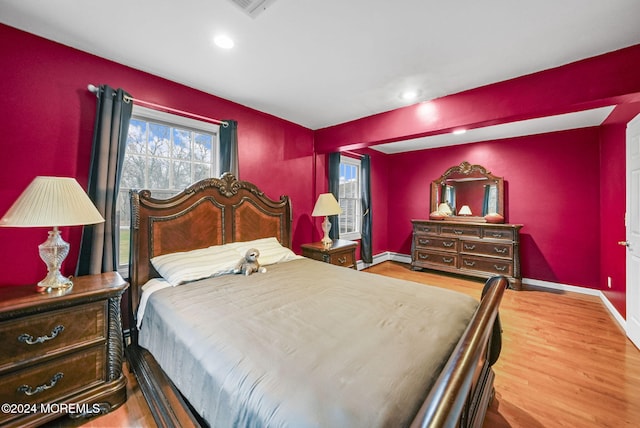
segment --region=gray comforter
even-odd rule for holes
[[[479,303],[468,296],[442,289],[343,268],[307,259],[300,259],[268,267],[268,272],[249,276],[227,275],[160,290],[150,297],[139,336],[140,345],[148,349],[201,416],[213,427],[400,427],[410,423]]]

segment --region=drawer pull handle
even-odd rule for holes
[[[475,266],[475,261],[469,261],[465,260],[464,262],[466,266],[472,267]]]
[[[419,239],[419,243],[422,245],[426,245],[430,243],[430,240],[426,239]]]
[[[469,244],[465,244],[465,249],[470,250],[472,250],[476,248],[476,245],[475,244],[471,245]]]
[[[508,266],[504,266],[500,267],[501,266],[494,265],[494,268],[498,271],[502,272],[506,271],[506,270]]]
[[[347,259],[346,255],[345,257],[339,258],[341,257],[338,257],[338,261],[341,265],[342,264],[346,263]]]
[[[443,246],[448,248],[452,247],[455,243],[456,242],[442,242]]]
[[[49,340],[56,338],[58,334],[64,330],[64,325],[58,325],[51,331],[50,335],[41,336],[36,338],[28,334],[24,333],[18,336],[17,340],[26,344],[31,345],[42,343]]]
[[[425,260],[429,258],[429,255],[427,254],[420,254],[418,255],[420,259]]]
[[[500,238],[503,237],[503,233],[498,232],[494,232],[493,234],[492,232],[492,237],[496,238]]]
[[[59,380],[64,376],[62,372],[58,372],[50,379],[49,383],[38,386],[34,389],[27,385],[23,385],[17,388],[17,391],[24,394],[28,396],[32,396],[54,387]]]
[[[505,247],[506,248],[502,248],[494,247],[495,252],[499,253],[500,254],[504,254],[506,253],[508,249]]]
[[[442,258],[443,262],[447,263],[451,263],[453,260],[453,258],[448,258],[444,257]]]
[[[459,230],[455,229],[453,230],[454,234],[460,235],[464,233],[464,231],[463,230]]]

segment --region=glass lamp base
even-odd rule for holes
[[[43,243],[39,245],[39,253],[41,258],[47,266],[48,272],[47,276],[37,284],[37,290],[40,292],[67,292],[72,288],[73,284],[71,280],[60,273],[60,267],[62,263],[67,256],[69,251],[69,244],[63,240],[57,227],[54,227],[54,229],[48,233],[48,239]]]
[[[327,249],[331,247],[333,243],[333,240],[329,237],[329,233],[332,226],[331,227],[331,222],[329,221],[328,216],[325,216],[325,218],[322,224],[322,228],[324,233],[324,235],[321,241],[325,249]]]

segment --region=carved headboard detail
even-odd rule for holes
[[[131,191],[131,238],[129,276],[132,307],[137,308],[140,292],[139,288],[152,278],[159,276],[151,264],[150,259],[159,255],[190,250],[239,241],[244,241],[275,236],[282,245],[291,248],[291,226],[292,222],[290,201],[288,196],[281,196],[279,200],[272,200],[253,184],[245,181],[239,181],[231,173],[226,173],[220,178],[211,178],[200,181],[190,186],[180,193],[168,199],[154,199],[149,190]]]

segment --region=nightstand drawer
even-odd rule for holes
[[[333,241],[333,243],[330,247],[326,247],[320,242],[305,244],[302,245],[302,255],[309,258],[338,266],[349,267],[357,270],[355,251],[358,243],[351,241],[338,239]]]
[[[92,387],[105,381],[105,355],[104,346],[97,346],[67,356],[0,376],[0,403],[45,403],[54,399],[58,402],[65,402],[64,397]],[[0,413],[0,423],[19,415]]]
[[[334,265],[340,266],[351,267],[355,264],[354,253],[353,251],[343,251],[345,252],[329,254],[324,255],[324,261]]]
[[[0,372],[7,367],[28,362],[45,356],[59,353],[78,346],[103,342],[106,338],[107,305],[105,300],[93,303],[74,306],[41,314],[26,316],[0,324]]]

